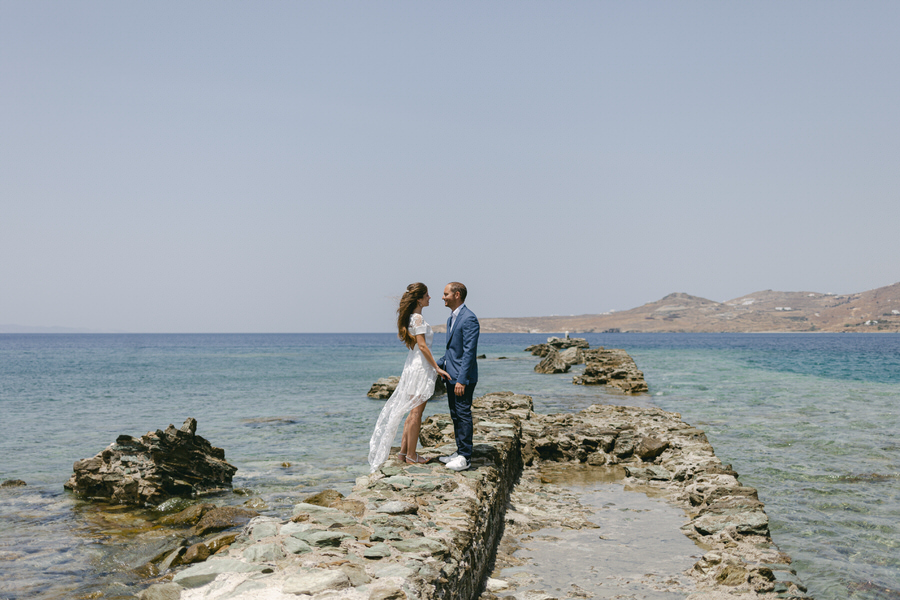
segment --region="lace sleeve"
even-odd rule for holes
[[[426,331],[428,326],[421,314],[414,313],[411,315],[410,322],[409,331],[413,336],[426,334]]]

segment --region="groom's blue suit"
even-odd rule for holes
[[[453,422],[458,453],[470,461],[473,450],[473,430],[471,410],[474,389],[478,378],[478,372],[476,356],[480,327],[477,317],[463,304],[451,331],[452,314],[447,323],[448,336],[446,354],[437,361],[438,366],[447,371],[451,378],[447,385],[449,408]],[[453,390],[457,382],[466,386],[463,396],[457,396]]]

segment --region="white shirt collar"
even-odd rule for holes
[[[453,330],[459,313],[464,306],[464,303],[455,309],[451,314],[450,325],[448,332],[448,336]]]

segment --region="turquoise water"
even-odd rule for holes
[[[239,468],[234,485],[251,490],[268,504],[270,514],[283,515],[299,496],[330,487],[348,492],[356,477],[365,474],[368,436],[382,403],[364,397],[369,385],[379,377],[399,372],[406,351],[391,334],[290,335],[0,335],[0,480],[23,479],[28,487],[0,490],[0,599],[72,597],[101,589],[107,598],[134,593],[132,568],[139,566],[127,536],[110,524],[109,515],[62,492],[74,461],[97,453],[122,433],[137,435],[194,417],[199,421],[198,433],[226,450],[226,458]],[[705,429],[720,458],[734,466],[744,483],[757,488],[769,514],[776,543],[795,559],[795,566],[816,598],[897,598],[900,594],[900,454],[898,404],[900,397],[900,336],[852,334],[588,334],[590,344],[628,349],[648,378],[650,395],[627,398],[604,389],[571,385],[571,375],[537,375],[532,371],[537,359],[521,350],[547,335],[483,334],[479,351],[489,356],[481,362],[477,393],[506,390],[533,395],[538,412],[576,411],[595,402],[651,404],[680,413],[686,421]],[[447,411],[445,402],[431,402],[425,415]],[[227,495],[216,501],[239,504],[247,498]],[[152,521],[153,510],[136,515]]]

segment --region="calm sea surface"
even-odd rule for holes
[[[239,468],[234,483],[266,501],[268,514],[285,515],[300,496],[329,487],[348,493],[355,478],[366,473],[367,439],[382,403],[364,396],[370,384],[379,377],[399,373],[407,351],[392,334],[299,334],[295,335],[0,335],[0,480],[23,479],[28,487],[0,490],[0,599],[87,597],[101,591],[107,599],[134,594],[135,569],[145,562],[153,536],[134,541],[135,522],[152,523],[157,511],[116,511],[81,502],[62,490],[76,460],[94,455],[123,433],[138,435],[195,417],[199,434],[226,450],[226,459]],[[868,334],[586,334],[591,346],[622,347],[631,353],[650,384],[650,395],[626,397],[604,389],[571,385],[571,375],[537,375],[532,370],[538,359],[522,349],[548,335],[483,334],[480,345],[480,378],[476,394],[507,390],[533,395],[537,412],[577,411],[593,403],[655,405],[681,414],[684,420],[705,430],[721,461],[732,464],[745,484],[756,487],[769,515],[774,542],[795,559],[794,567],[817,599],[900,597],[900,336]],[[240,504],[248,498],[231,494],[214,498],[219,503]],[[446,411],[446,402],[430,402],[425,415]],[[442,348],[443,334],[437,334],[434,348]]]

